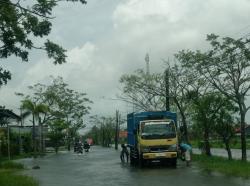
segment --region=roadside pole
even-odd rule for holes
[[[165,105],[166,111],[170,111],[170,103],[169,98],[170,100],[169,95],[169,67],[168,67],[165,72],[165,86],[166,88],[165,93],[166,95],[164,96],[166,97],[165,100],[166,98],[165,102],[166,100]]]
[[[9,124],[7,124],[7,131],[8,145],[8,160],[10,160],[10,131]]]
[[[115,135],[115,149],[118,150],[118,133],[119,119],[119,112],[120,111],[116,110],[116,122]]]

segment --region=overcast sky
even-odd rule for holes
[[[120,93],[119,86],[119,79],[122,74],[134,72],[137,68],[145,68],[145,55],[149,52],[150,62],[150,71],[155,72],[161,72],[164,67],[162,59],[172,58],[173,54],[182,49],[206,49],[208,45],[205,40],[206,34],[213,33],[223,36],[240,37],[250,33],[250,0],[244,0],[137,0],[88,0],[87,6],[76,3],[60,3],[53,13],[56,17],[53,21],[53,28],[49,38],[55,42],[61,45],[68,50],[67,64],[59,65],[53,65],[44,52],[38,51],[32,51],[29,63],[22,63],[19,59],[12,57],[7,60],[1,59],[1,66],[8,69],[12,72],[12,80],[8,82],[7,86],[2,86],[0,90],[0,105],[4,105],[8,108],[16,111],[20,104],[20,100],[14,94],[14,92],[25,92],[28,86],[39,82],[48,83],[49,75],[58,76],[62,76],[72,89],[85,92],[87,93],[89,98],[94,101],[92,108],[91,114],[110,115],[114,115],[117,108],[124,113],[132,111],[130,107],[123,102],[108,99],[114,98]],[[250,113],[247,113],[247,120],[250,121]]]

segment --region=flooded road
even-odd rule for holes
[[[116,151],[112,148],[92,147],[89,153],[78,155],[71,152],[61,152],[57,155],[49,155],[43,158],[39,158],[35,160],[31,159],[24,159],[22,161],[28,169],[24,173],[32,176],[39,181],[41,186],[134,186],[157,186],[161,185],[168,186],[195,186],[193,185],[202,186],[250,186],[250,180],[246,180],[239,178],[233,178],[218,174],[200,170],[197,166],[193,165],[190,168],[185,166],[184,162],[180,161],[178,163],[177,168],[165,167],[154,165],[149,166],[141,169],[137,167],[132,167],[128,164],[122,164],[119,159],[119,151]],[[42,168],[35,170],[30,168],[35,165],[39,165]]]

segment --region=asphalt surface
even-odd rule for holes
[[[72,152],[61,152],[58,154],[52,154],[42,158],[20,160],[26,165],[27,169],[24,173],[32,176],[39,181],[41,186],[158,186],[162,185],[167,186],[226,186],[250,186],[250,180],[230,177],[216,173],[202,170],[194,164],[190,167],[186,167],[184,162],[180,161],[179,160],[176,168],[154,164],[149,165],[144,168],[134,167],[129,164],[120,162],[119,155],[119,151],[115,151],[113,148],[91,147],[90,153],[76,154]],[[31,169],[35,165],[39,165],[41,169]]]

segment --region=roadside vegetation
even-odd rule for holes
[[[180,121],[180,140],[189,143],[193,140],[201,141],[203,143],[196,144],[207,156],[211,156],[211,147],[225,147],[230,161],[232,158],[231,148],[240,147],[242,161],[247,161],[246,150],[249,146],[247,140],[247,135],[249,135],[249,129],[246,123],[246,115],[250,108],[250,105],[246,102],[250,88],[250,50],[249,46],[250,40],[245,38],[239,38],[223,37],[213,34],[208,34],[206,40],[210,46],[207,50],[181,50],[175,54],[172,61],[165,61],[166,67],[159,73],[150,73],[149,69],[138,69],[133,73],[121,75],[120,81],[122,92],[119,96],[120,99],[133,105],[133,111],[145,111],[168,110],[168,104],[170,104],[170,111],[177,111]],[[219,139],[219,143],[213,143],[211,139]],[[240,136],[235,143],[236,136],[236,130]],[[144,59],[149,63],[149,56]]]
[[[250,178],[250,162],[243,162],[240,160],[234,160],[228,161],[226,158],[214,156],[213,157],[209,157],[205,155],[198,155],[194,154],[192,157],[194,162],[197,162],[199,166],[205,170],[214,171],[216,171],[225,174],[229,176],[233,176],[246,178]]]
[[[221,141],[221,140],[216,139],[218,140],[210,140],[211,149],[212,148],[225,148],[225,146]],[[233,149],[241,149],[240,139],[238,138],[233,138],[231,144],[230,142],[230,147]],[[200,148],[202,142],[198,140],[190,140],[190,144],[191,144],[193,148]],[[249,151],[250,149],[250,137],[247,137],[246,142],[246,147]]]
[[[31,177],[23,175],[20,174],[20,170],[24,170],[24,166],[22,164],[13,162],[11,161],[3,161],[1,162],[0,163],[0,185],[3,186],[37,186],[39,185],[38,182]]]

